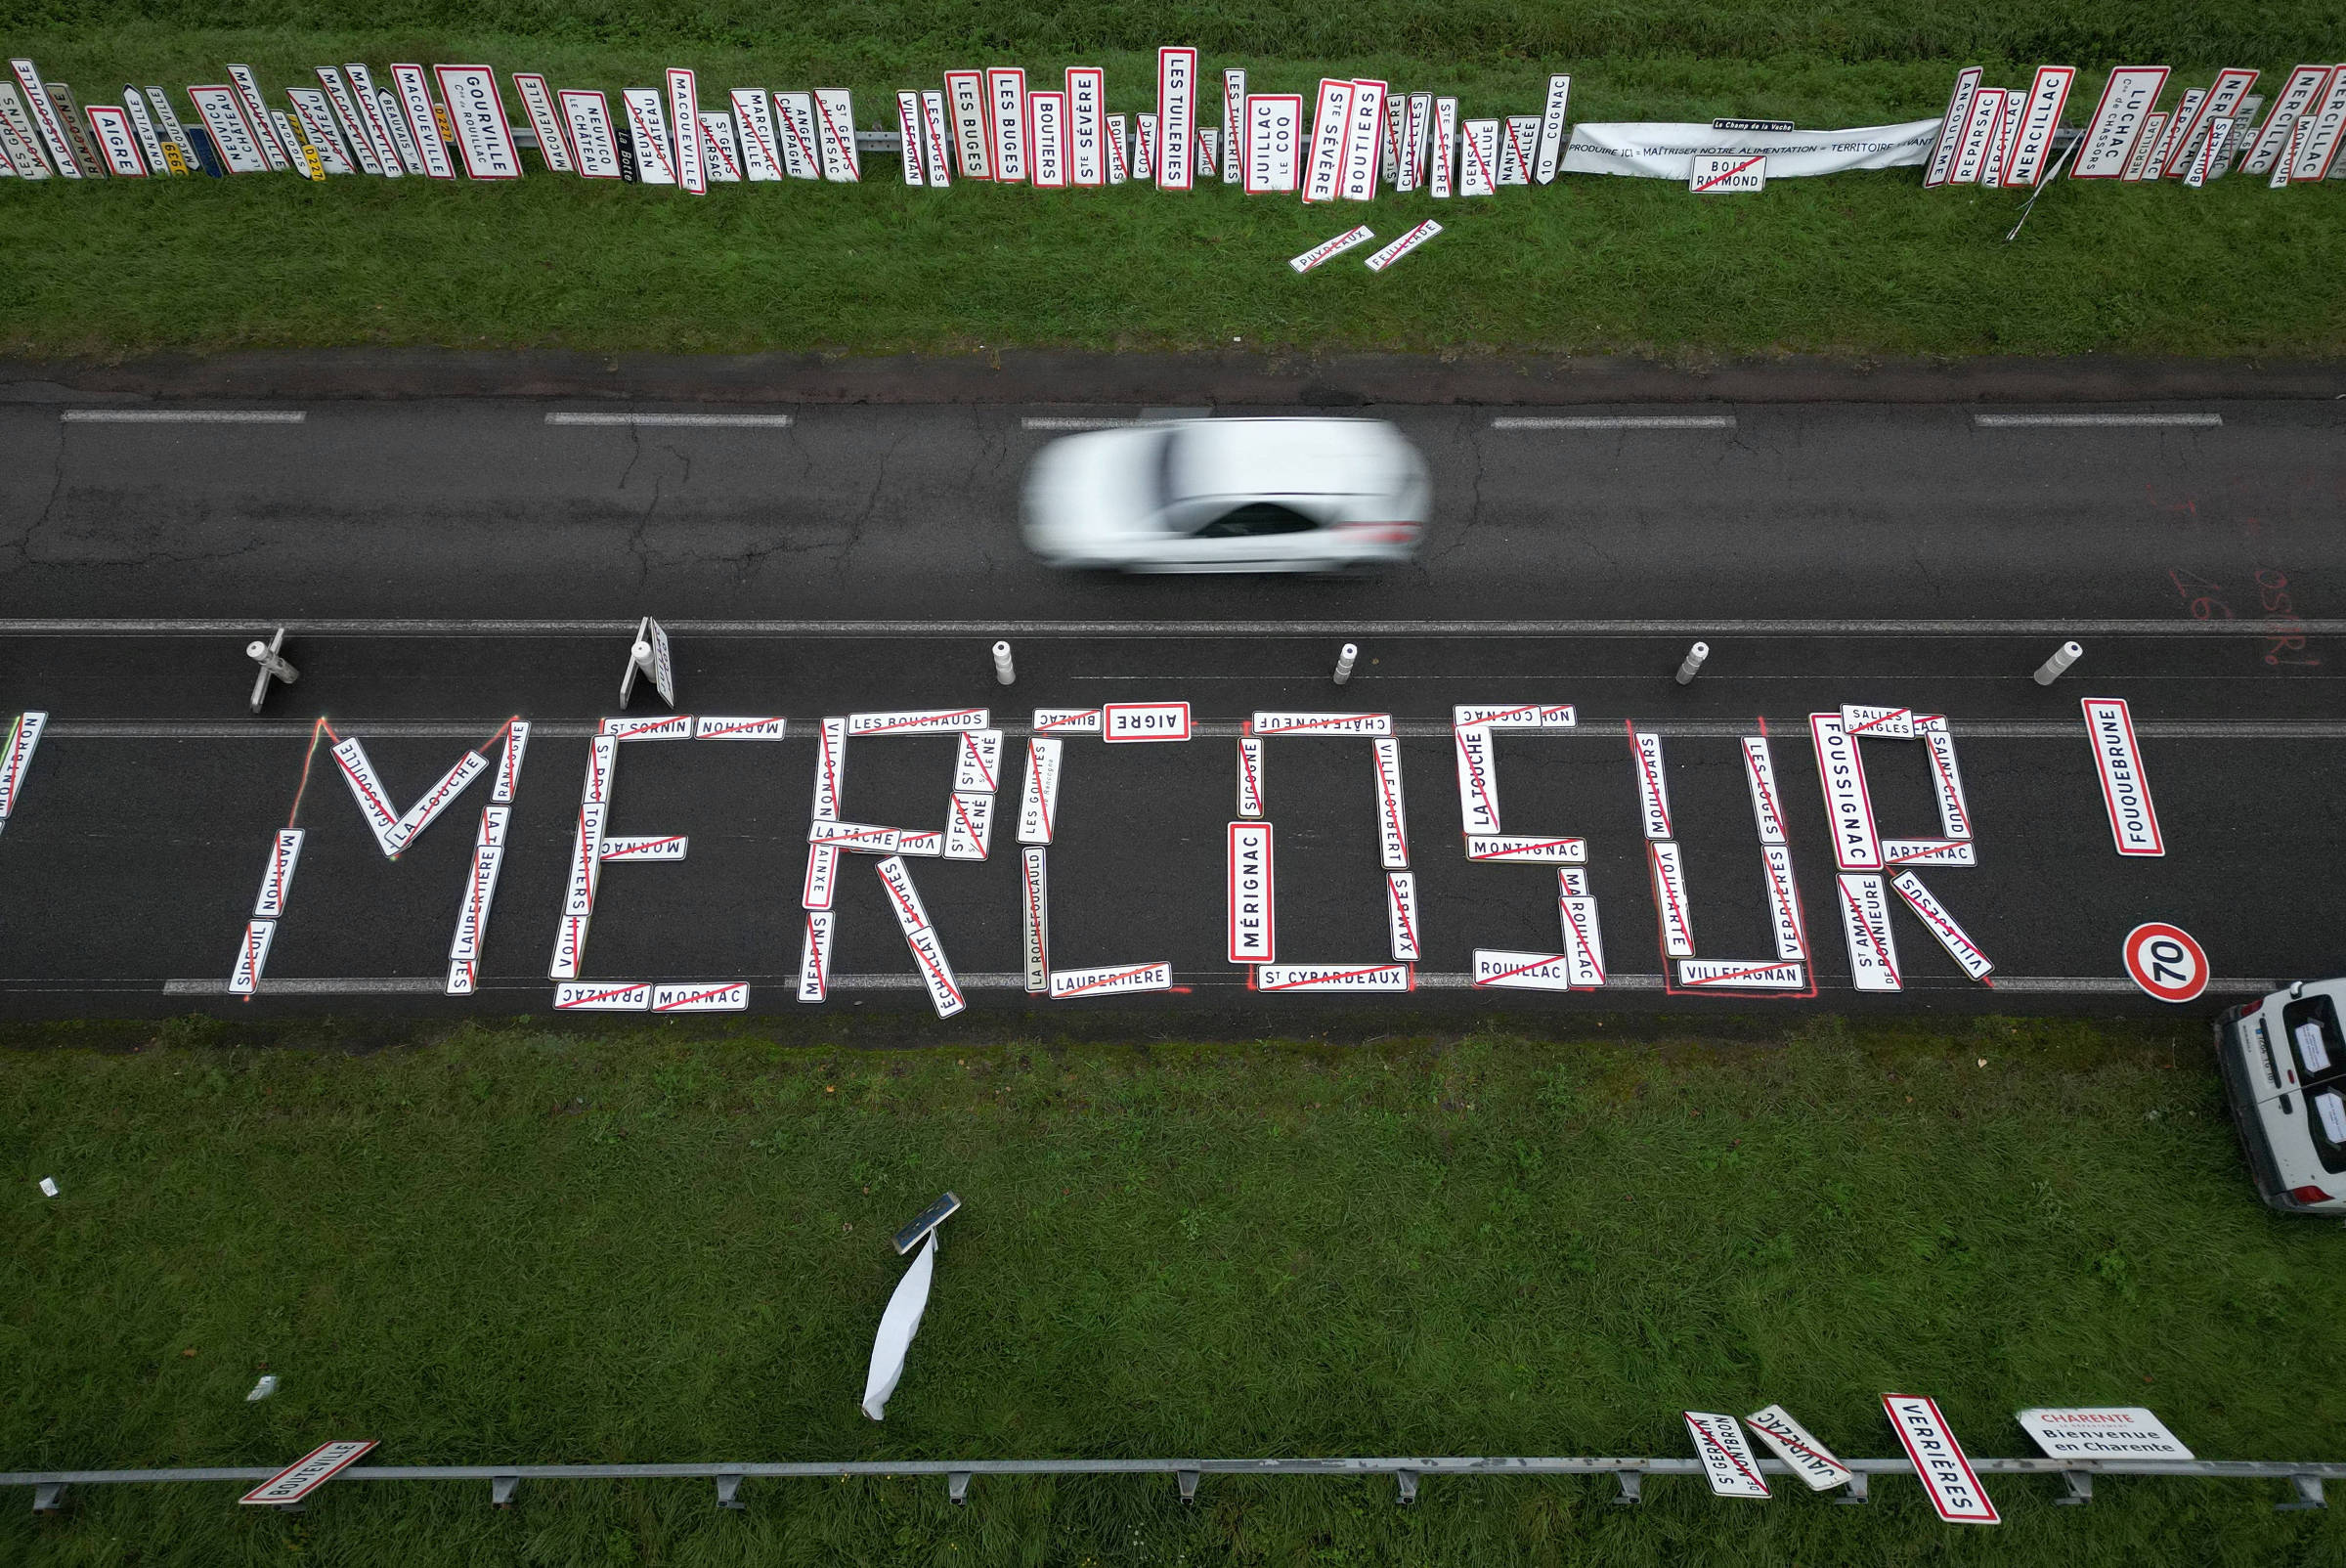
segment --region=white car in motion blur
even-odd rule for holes
[[[1333,572],[1408,561],[1430,516],[1430,482],[1423,458],[1391,424],[1363,418],[1292,417],[1288,418],[1188,418],[1082,433],[1055,441],[1038,455],[1026,479],[1024,532],[1029,548],[1053,566],[1154,572]]]

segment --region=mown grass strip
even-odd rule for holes
[[[1876,1399],[1886,1387],[1933,1393],[1977,1453],[2026,1452],[2011,1412],[2035,1403],[2148,1403],[2207,1457],[2337,1458],[2346,1420],[2318,1391],[2338,1380],[2334,1227],[2285,1221],[2255,1205],[2197,1030],[1987,1021],[1947,1032],[1821,1026],[1786,1039],[1394,1040],[1367,1046],[1090,1047],[1050,1041],[863,1052],[820,1030],[577,1034],[483,1028],[368,1055],[180,1045],[18,1050],[0,1087],[16,1195],[0,1254],[0,1465],[277,1461],[330,1436],[379,1436],[383,1462],[1329,1453],[1681,1453],[1681,1407],[1743,1412],[1779,1399],[1844,1454],[1890,1452]],[[304,1518],[257,1517],[201,1489],[91,1492],[61,1521],[0,1509],[0,1556],[67,1562],[238,1560],[293,1546],[324,1562],[1221,1560],[1668,1562],[1876,1562],[1952,1547],[1910,1486],[1856,1511],[1796,1496],[1732,1509],[1686,1483],[1625,1514],[1596,1482],[1441,1484],[1404,1515],[1381,1485],[1214,1482],[1191,1511],[1165,1486],[984,1484],[963,1514],[934,1486],[813,1484],[754,1493],[747,1516],[719,1515],[703,1486],[543,1487],[499,1517],[481,1488],[337,1488]],[[2334,1536],[2325,1519],[2272,1515],[2262,1488],[2109,1482],[2091,1509],[2055,1508],[2050,1487],[2005,1483],[1998,1561],[2278,1559]],[[887,1234],[948,1186],[970,1205],[946,1230],[930,1315],[885,1426],[855,1412],[871,1331],[899,1269]],[[261,1369],[284,1384],[266,1404],[241,1399]]]
[[[1478,202],[1392,196],[1336,214],[1212,185],[1185,197],[1141,189],[1050,193],[960,183],[945,193],[902,189],[891,157],[872,156],[860,187],[723,185],[706,198],[534,173],[512,188],[343,178],[322,186],[283,177],[0,187],[0,353],[35,358],[351,345],[543,346],[601,352],[985,352],[1002,348],[1631,352],[1684,360],[1788,352],[1898,356],[2096,353],[2311,360],[2346,353],[2344,184],[2277,193],[2238,175],[2194,193],[2176,185],[2050,191],[2016,244],[2003,242],[2021,196],[1973,190],[1923,194],[1914,170],[1774,182],[1759,196],[1698,198],[1670,182],[1578,177]],[[663,64],[696,65],[709,101],[730,86],[847,82],[871,125],[890,119],[892,90],[971,61],[1020,57],[1039,80],[1079,58],[1106,64],[1112,109],[1144,108],[1153,79],[1148,56],[972,47],[956,54],[881,45],[843,58],[761,46],[722,52],[501,35],[186,33],[128,28],[119,36],[17,39],[87,99],[123,81],[184,83],[225,59],[250,59],[273,93],[322,61],[471,58],[608,89],[657,82]],[[1462,94],[1470,113],[1536,109],[1549,65],[1577,65],[1574,115],[1595,119],[1782,115],[1807,125],[1883,123],[1936,113],[1955,62],[1848,64],[1815,55],[1751,61],[1683,58],[1454,61],[1360,52],[1317,60],[1247,59],[1256,89],[1305,89],[1325,70]],[[1446,232],[1382,276],[1344,259],[1298,279],[1283,260],[1363,218],[1386,238],[1437,214]],[[2023,81],[2029,56],[1997,74]]]

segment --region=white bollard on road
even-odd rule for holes
[[[2034,672],[2033,679],[2039,686],[2049,686],[2080,658],[2083,650],[2080,644],[2074,641],[2067,641]]]
[[[992,648],[992,658],[995,677],[998,683],[1005,686],[1012,685],[1016,679],[1011,645],[1006,641],[997,641]]]
[[[1347,642],[1342,648],[1333,675],[1333,683],[1341,685],[1349,680],[1359,651],[1356,645]]]
[[[250,711],[256,715],[261,711],[272,679],[281,679],[289,685],[298,680],[298,673],[282,655],[286,633],[281,626],[269,641],[254,640],[247,644],[246,654],[259,665],[250,698]]]
[[[1706,642],[1696,641],[1692,646],[1675,673],[1674,679],[1676,684],[1685,685],[1691,682],[1708,657],[1710,651]]]

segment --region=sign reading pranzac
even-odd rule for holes
[[[523,173],[493,70],[485,65],[443,65],[432,67],[457,134],[456,139],[469,177],[475,180],[518,180]]]

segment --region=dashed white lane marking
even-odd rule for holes
[[[135,424],[301,424],[307,419],[305,411],[261,410],[205,410],[80,408],[62,411],[60,418],[63,423]]]
[[[1142,421],[1136,417],[1081,416],[1025,416],[1021,419],[1021,429],[1049,431],[1083,431],[1138,426]]]
[[[287,979],[269,977],[260,981],[261,995],[442,994],[445,979],[410,977]],[[2137,984],[2124,977],[2018,977],[1997,975],[1996,990],[2047,995],[2139,995]],[[827,983],[836,990],[924,990],[922,977],[912,974],[832,975]],[[1025,991],[1023,972],[978,972],[955,977],[962,990]],[[226,995],[228,981],[217,978],[166,980],[160,988],[166,996]],[[2279,980],[2266,978],[2216,978],[2209,982],[2208,993],[2261,995],[2278,988]],[[1421,989],[1475,989],[1472,973],[1417,971],[1414,983]],[[1605,990],[1661,991],[1665,978],[1658,974],[1608,973]],[[1191,985],[1243,987],[1244,976],[1233,972],[1177,973],[1175,978]],[[543,990],[543,980],[533,979],[486,988]],[[1954,990],[1969,983],[1951,978],[1944,982],[1923,981],[1918,988]],[[767,978],[773,987],[787,983],[786,977]],[[1602,991],[1576,994],[1602,998]]]
[[[1644,415],[1503,416],[1493,418],[1489,428],[1501,431],[1567,431],[1733,429],[1738,422],[1732,414],[1705,414],[1701,415]]]
[[[558,411],[545,414],[544,422],[547,426],[725,428],[786,428],[794,424],[794,415],[783,414],[678,414],[617,412],[572,412]]]
[[[1975,413],[1972,419],[1977,428],[1993,429],[2040,428],[2057,429],[2091,428],[2154,428],[2158,427],[2210,428],[2223,426],[2222,414],[2212,413],[2165,413],[2042,414],[2038,414]]]
[[[1447,620],[1247,621],[675,620],[662,623],[673,635],[839,637],[1048,636],[1140,638],[1242,638],[1345,636],[1553,637],[1649,636],[1752,637],[1910,636],[2214,637],[2271,635],[2272,622],[2174,619],[1990,619]],[[282,621],[290,635],[438,636],[601,636],[636,631],[637,619],[297,619]],[[0,635],[251,635],[258,619],[0,618]],[[2346,618],[2291,623],[2304,635],[2346,635]]]

